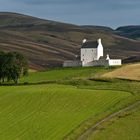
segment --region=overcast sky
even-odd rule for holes
[[[47,19],[64,22],[77,24],[80,25],[98,25],[109,26],[115,28],[119,26],[126,25],[140,25],[140,0],[0,0],[0,11],[14,12],[26,14],[42,18]]]

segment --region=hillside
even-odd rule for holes
[[[22,85],[10,86],[0,86],[0,100],[1,98],[0,107],[0,121],[1,123],[0,128],[1,132],[0,135],[0,139],[8,140],[15,139],[36,140],[34,139],[43,140],[71,140],[69,139],[75,140],[83,133],[89,128],[97,122],[107,116],[119,110],[125,106],[133,102],[137,99],[139,99],[139,88],[140,83],[121,80],[117,80],[91,79],[98,75],[105,72],[110,71],[110,69],[106,68],[99,67],[95,68],[91,67],[85,68],[63,68],[55,69],[44,72],[38,72],[30,74],[28,77],[22,77],[20,84]]]
[[[110,137],[110,140],[124,140],[125,137],[125,140],[138,140],[140,137],[140,132],[139,134],[140,126],[137,124],[139,124],[140,118],[140,104],[138,104],[135,107],[122,113],[121,113],[115,117],[112,118],[106,122],[101,125],[100,127],[96,128],[95,132],[90,135],[87,140],[107,140],[108,137]]]
[[[65,140],[76,140],[94,125],[106,117],[110,115],[131,104],[140,99],[139,90],[140,92],[140,82],[126,80],[98,79],[96,76],[106,72],[110,71],[111,69],[99,67],[95,68],[91,67],[84,68],[63,68],[55,69],[43,72],[36,72],[31,74],[27,77],[22,77],[20,84],[22,85],[11,86],[7,85],[0,86],[0,124],[0,128],[1,132],[0,135],[0,139],[5,140],[18,139],[33,140],[37,139],[38,140]],[[136,133],[132,131],[130,135],[135,135]],[[136,123],[135,127],[139,126],[139,123]],[[135,117],[135,123],[138,120]],[[117,139],[120,138],[118,134]]]
[[[17,51],[23,53],[29,60],[30,67],[36,69],[42,69],[46,68],[51,67],[61,66],[64,60],[75,59],[75,55],[79,55],[80,46],[83,38],[87,38],[89,40],[96,40],[100,37],[103,41],[102,40],[105,50],[105,55],[107,51],[111,55],[109,56],[116,58],[129,59],[129,57],[136,57],[140,55],[140,41],[124,37],[117,35],[112,29],[107,27],[93,26],[80,26],[69,24],[52,21],[46,20],[20,14],[12,13],[8,13],[0,12],[0,51]],[[136,61],[133,58],[132,61]],[[131,59],[128,61],[131,62]],[[139,61],[139,59],[136,60]]]
[[[103,75],[104,77],[117,78],[127,79],[136,80],[140,80],[140,63],[136,64],[132,64],[126,65],[122,67],[111,72],[107,73]]]
[[[74,86],[70,86],[49,84],[50,85],[44,85],[22,86],[0,87],[1,92],[0,93],[1,102],[0,111],[1,111],[0,116],[1,125],[0,126],[1,133],[0,134],[0,139],[7,140],[16,139],[35,140],[62,140],[70,132],[80,124],[90,117],[92,116],[95,119],[104,115],[110,109],[114,110],[119,107],[115,105],[127,98],[133,96],[129,92],[125,92],[105,90],[105,91],[100,90],[96,90],[78,89]]]
[[[124,26],[120,27],[116,29],[116,33],[119,35],[124,36],[128,38],[139,40],[140,40],[140,26]]]

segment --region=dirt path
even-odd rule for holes
[[[94,125],[90,128],[77,139],[78,140],[86,140],[90,134],[91,134],[95,131],[98,126],[103,125],[101,124],[107,121],[108,121],[114,117],[115,117],[120,114],[133,108],[139,105],[140,105],[140,101],[137,101],[137,102],[131,105],[130,105],[127,107],[119,111],[114,113],[107,117],[103,119]]]

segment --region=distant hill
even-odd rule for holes
[[[128,38],[139,40],[140,40],[140,25],[138,26],[126,26],[120,27],[116,29],[116,33],[119,35],[124,36]]]
[[[84,26],[80,26],[83,28],[93,30],[99,30],[113,32],[114,30],[112,28],[104,26],[100,26],[86,25],[82,25]]]
[[[111,57],[116,58],[129,59],[129,62],[136,61],[134,58],[140,56],[140,41],[135,39],[131,39],[115,33],[121,30],[120,29],[114,30],[108,27],[96,26],[80,26],[69,24],[46,20],[20,14],[14,13],[10,13],[0,12],[0,50],[7,51],[17,51],[23,53],[29,60],[30,67],[36,69],[42,69],[50,67],[55,67],[62,66],[63,60],[73,60],[77,58],[75,56],[80,54],[80,49],[83,39],[86,38],[89,40],[96,40],[101,37],[105,50],[105,54],[109,53]],[[131,61],[131,57],[133,57],[132,61]]]

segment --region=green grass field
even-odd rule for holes
[[[117,117],[116,117],[105,123],[101,126],[91,135],[89,137],[87,140],[118,140],[139,140],[140,138],[140,120],[140,106],[139,106],[134,109],[121,114]]]
[[[22,83],[26,82],[31,83],[39,83],[49,81],[55,81],[66,80],[70,80],[85,78],[89,78],[97,76],[101,74],[102,73],[108,72],[109,71],[113,69],[114,68],[93,67],[95,68],[91,67],[83,68],[78,67],[80,68],[70,68],[58,69],[46,71],[47,72],[42,72],[30,73],[29,76],[21,78],[20,81]]]
[[[94,90],[90,90],[78,89],[72,86],[56,85],[50,84],[52,85],[27,86],[11,87],[4,88],[6,87],[0,87],[0,129],[0,139],[3,140],[19,139],[28,140],[42,140],[40,139],[49,140],[60,140],[73,129],[87,119],[92,116],[93,117],[103,115],[102,113],[107,111],[112,108],[113,109],[117,108],[118,102],[127,98],[132,95],[126,92],[125,92]]]
[[[74,140],[76,139],[89,128],[97,122],[108,115],[113,113],[130,104],[131,104],[137,100],[140,100],[140,82],[124,80],[110,79],[103,79],[99,76],[104,73],[113,70],[108,68],[103,68],[74,68],[62,69],[50,70],[46,72],[42,72],[32,73],[27,77],[21,78],[20,82],[22,85],[18,86],[1,86],[0,89],[0,140],[60,140],[65,139],[70,140]],[[28,85],[24,85],[25,83]]]

